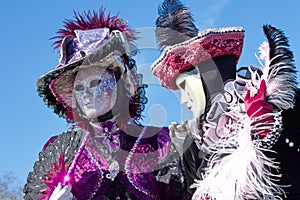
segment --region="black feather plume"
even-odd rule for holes
[[[173,45],[178,43],[183,42],[193,37],[197,36],[198,30],[194,24],[194,20],[188,10],[183,4],[180,0],[166,0],[159,6],[158,10],[159,16],[156,21],[156,35],[159,46],[163,49],[164,47]]]
[[[269,46],[269,57],[270,61],[268,68],[268,72],[267,76],[268,78],[267,82],[268,90],[268,100],[279,108],[284,109],[292,108],[294,105],[295,90],[297,85],[296,68],[294,64],[294,57],[292,51],[288,48],[290,47],[288,39],[284,34],[283,31],[276,28],[270,25],[264,25],[263,30],[268,40]]]

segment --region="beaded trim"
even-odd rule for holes
[[[104,177],[103,174],[104,174],[101,168],[101,167],[97,161],[93,156],[91,152],[87,149],[85,149],[87,152],[89,157],[90,157],[97,167],[99,171],[101,176],[99,177],[101,177],[98,181],[97,185],[94,190],[92,194],[91,195],[88,200],[93,199],[93,198],[96,194],[101,185],[102,181]]]
[[[261,139],[260,145],[262,148],[269,149],[277,142],[280,136],[283,129],[282,126],[282,119],[281,112],[275,110],[274,117],[274,119],[275,121],[271,130],[272,130],[262,141]]]
[[[129,181],[134,187],[137,190],[145,194],[150,197],[155,199],[155,195],[150,193],[146,191],[141,189],[140,187],[136,185],[132,179],[130,168],[130,162],[133,155],[136,149],[137,148],[140,141],[143,137],[146,131],[147,127],[145,126],[139,136],[135,142],[135,143],[133,147],[129,153],[129,154],[126,159],[125,164],[125,172]]]
[[[195,37],[183,42],[176,44],[172,46],[166,47],[163,51],[160,57],[152,64],[151,69],[153,70],[156,66],[158,64],[163,61],[169,51],[180,46],[186,45],[191,43],[195,41],[203,38],[209,35],[214,34],[218,34],[234,32],[244,32],[243,28],[241,27],[225,27],[223,28],[215,28],[207,29],[198,33],[198,36]]]
[[[237,63],[242,51],[244,34],[244,30],[240,27],[227,27],[229,28],[210,29],[200,32],[198,36],[184,42],[168,47],[164,49],[161,56],[152,64],[151,68],[154,75],[157,76],[163,86],[170,89],[178,89],[175,83],[176,77],[181,73],[200,63],[212,58],[220,56],[229,55],[235,55]]]

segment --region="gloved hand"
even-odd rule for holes
[[[183,154],[183,147],[184,141],[188,132],[186,125],[187,125],[187,122],[182,123],[184,124],[179,124],[175,122],[172,122],[170,126],[169,126],[171,141],[174,145],[180,156]]]
[[[58,183],[57,187],[56,187],[51,196],[49,200],[72,200],[73,198],[73,194],[71,192],[71,185],[68,185],[62,188],[62,184],[60,183]]]
[[[262,80],[260,84],[260,86],[258,90],[248,90],[244,100],[246,111],[247,115],[252,119],[255,117],[258,117],[264,114],[269,113],[273,113],[273,107],[271,103],[267,102],[266,97],[266,85],[265,80]]]
[[[266,85],[265,80],[261,80],[260,86],[258,90],[248,90],[244,100],[246,112],[247,114],[252,120],[265,114],[269,113],[273,113],[273,108],[272,104],[267,101],[266,96]],[[272,115],[270,115],[255,121],[256,124],[262,124],[270,123],[274,122],[274,119]],[[260,130],[259,132],[260,138],[264,138],[267,134],[271,132],[272,131],[265,129],[267,130]]]

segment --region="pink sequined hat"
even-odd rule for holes
[[[130,91],[127,93],[134,93],[135,88],[138,87],[135,81],[128,63],[129,58],[135,54],[136,50],[132,42],[137,38],[134,36],[135,31],[129,28],[126,22],[117,16],[104,15],[104,9],[100,8],[99,12],[86,12],[82,14],[75,13],[74,19],[64,21],[64,28],[57,31],[58,35],[52,38],[56,40],[54,43],[56,49],[60,49],[60,57],[58,66],[54,69],[48,72],[39,78],[37,82],[37,90],[39,94],[50,108],[53,108],[55,113],[72,121],[72,102],[74,105],[73,96],[73,86],[76,72],[81,68],[85,67],[102,66],[106,68],[111,66],[120,68],[123,78],[128,80],[126,87]]]
[[[240,57],[243,47],[244,31],[242,27],[232,27],[208,29],[198,33],[198,30],[194,24],[191,15],[186,7],[178,0],[165,0],[159,8],[159,16],[156,22],[156,36],[158,40],[160,48],[162,49],[162,54],[152,65],[152,71],[155,76],[157,76],[163,86],[170,89],[178,89],[175,83],[176,77],[182,73],[207,60],[223,56],[231,55],[235,56],[236,64]]]

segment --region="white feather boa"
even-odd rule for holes
[[[229,112],[223,113],[231,119],[226,126],[230,127],[230,134],[221,138],[209,147],[210,157],[208,161],[208,165],[204,173],[201,180],[196,180],[192,187],[196,189],[192,199],[197,200],[203,199],[222,200],[264,199],[280,199],[286,195],[280,185],[276,184],[276,180],[280,179],[280,175],[276,175],[272,173],[273,169],[279,171],[278,164],[272,159],[265,156],[263,151],[269,151],[265,148],[261,147],[262,140],[254,140],[251,138],[252,130],[257,129],[258,132],[260,128],[270,130],[278,125],[281,125],[281,119],[276,121],[272,124],[260,123],[256,124],[251,121],[240,105],[237,104],[229,108]],[[288,39],[285,36],[282,31],[266,24],[263,28],[268,41],[263,43],[259,48],[260,54],[258,58],[262,67],[258,67],[262,73],[260,76],[256,70],[252,71],[250,66],[251,79],[244,89],[259,88],[262,79],[266,80],[267,90],[267,101],[271,103],[281,110],[291,109],[294,105],[294,100],[296,84],[296,70],[293,58],[293,54],[289,49]],[[238,96],[243,100],[242,90]],[[262,115],[260,118],[267,117]],[[274,113],[268,113],[269,116]]]
[[[265,156],[259,146],[254,144],[251,138],[251,121],[246,115],[239,112],[230,113],[230,117],[234,116],[236,118],[231,125],[231,127],[234,131],[225,138],[220,139],[218,143],[211,147],[212,156],[210,157],[208,166],[202,180],[196,180],[192,187],[197,188],[192,199],[194,200],[198,200],[205,197],[216,200],[229,200],[252,199],[280,199],[279,195],[284,194],[284,191],[278,185],[273,182],[273,179],[278,179],[279,177],[274,175],[270,172],[271,168],[277,169],[276,163],[271,159]]]

